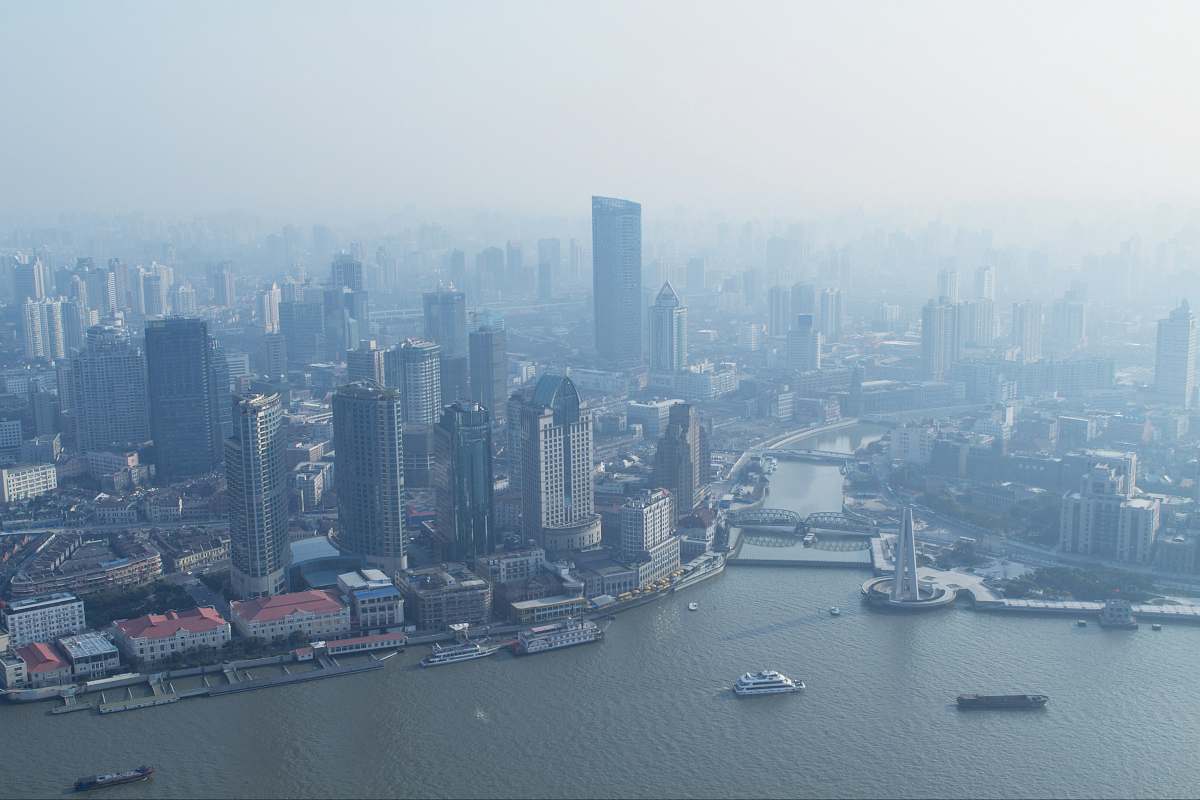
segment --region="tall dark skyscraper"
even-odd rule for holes
[[[483,405],[488,411],[493,421],[502,423],[507,417],[508,358],[505,330],[496,328],[484,327],[469,334],[470,385],[473,400]]]
[[[487,409],[477,403],[455,403],[444,408],[440,421],[434,428],[434,451],[433,486],[435,491],[437,535],[443,546],[443,558],[471,563],[479,556],[491,553],[497,546],[493,514],[493,473],[491,425]]]
[[[278,394],[239,397],[233,405],[233,435],[225,441],[224,451],[230,525],[231,580],[233,593],[242,600],[284,593],[287,588],[287,570],[291,560],[288,533],[287,475],[284,462],[283,413]]]
[[[702,433],[699,417],[691,404],[679,403],[670,408],[667,428],[658,442],[655,461],[655,483],[669,491],[674,499],[674,513],[680,516],[690,514],[701,499],[707,471],[702,461]]]
[[[627,200],[602,197],[592,197],[593,257],[593,286],[596,350],[601,360],[614,367],[636,367],[642,363],[642,327],[643,321],[641,235],[641,205]]]
[[[223,447],[222,410],[229,405],[228,368],[223,355],[208,332],[207,322],[184,317],[147,321],[145,329],[147,372],[151,435],[155,443],[157,473],[160,479],[168,481],[204,473],[220,467]]]
[[[335,451],[336,455],[335,474],[338,504],[337,542],[340,547],[391,574],[406,568],[403,529],[404,505],[404,475],[402,425],[402,405],[399,391],[361,381],[337,388],[332,401]]]

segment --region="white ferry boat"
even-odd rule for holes
[[[532,654],[602,640],[605,630],[590,620],[570,621],[535,627],[519,633],[515,651],[520,654]]]
[[[443,646],[436,643],[432,645],[432,651],[430,655],[422,659],[419,663],[421,667],[428,667],[456,663],[491,656],[500,649],[501,645],[482,644],[478,642],[468,642],[447,646]]]
[[[733,688],[734,693],[740,696],[797,692],[805,688],[803,681],[796,681],[774,670],[765,670],[755,673],[745,673],[738,679]]]

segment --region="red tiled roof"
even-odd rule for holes
[[[211,606],[186,610],[181,612],[170,611],[165,614],[150,614],[135,619],[117,620],[115,624],[125,636],[132,638],[142,638],[159,639],[174,636],[182,630],[191,633],[202,633],[214,630],[227,624],[225,619]]]
[[[344,606],[334,593],[324,590],[308,590],[308,591],[285,594],[247,601],[234,601],[231,605],[231,613],[248,622],[267,622],[284,618],[297,613],[303,614],[324,615],[339,612]]]
[[[25,664],[28,673],[40,673],[57,671],[68,667],[66,660],[60,656],[55,647],[48,643],[33,643],[16,649],[16,653]]]

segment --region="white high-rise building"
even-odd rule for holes
[[[682,304],[678,295],[668,280],[663,285],[650,312],[650,369],[654,372],[676,372],[685,368],[687,363],[687,307]]]
[[[581,409],[579,395],[572,381],[566,375],[542,375],[530,396],[515,403],[520,414],[509,422],[519,424],[516,446],[519,456],[522,521],[526,539],[536,539],[550,555],[594,548],[601,543],[600,517],[594,511],[592,422],[590,414]]]
[[[23,333],[25,356],[29,359],[43,358],[49,360],[62,359],[67,353],[63,314],[63,300],[44,298],[37,300],[26,300],[23,307]]]
[[[1193,405],[1196,385],[1197,323],[1185,299],[1167,318],[1158,322],[1155,367],[1155,391],[1161,402],[1188,409]]]
[[[679,539],[673,535],[673,498],[668,491],[659,488],[628,499],[620,511],[621,535],[618,557],[624,562],[639,565],[639,586],[644,586],[665,577],[679,567]]]
[[[403,400],[403,420],[408,425],[434,425],[440,418],[442,399],[440,356],[443,352],[439,345],[432,341],[420,339],[409,339],[386,352],[384,370],[386,383],[389,387],[399,389]]]
[[[259,322],[264,332],[269,333],[278,333],[280,329],[279,311],[282,300],[282,293],[277,283],[272,283],[271,287],[262,290],[257,296],[257,314]]]
[[[287,477],[284,462],[283,413],[278,394],[260,395],[236,398],[233,405],[233,436],[225,442],[225,462],[230,523],[231,576],[233,593],[239,598],[250,599],[284,593],[287,589],[287,570],[291,561],[288,531]]]

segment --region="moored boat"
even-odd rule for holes
[[[517,654],[533,654],[601,640],[605,630],[590,620],[570,621],[539,626],[520,632],[515,646]]]
[[[444,646],[434,643],[431,654],[422,659],[419,663],[421,667],[430,667],[455,663],[482,658],[493,655],[500,649],[501,645],[497,644],[492,645],[475,642],[465,642],[465,643],[449,646]]]

